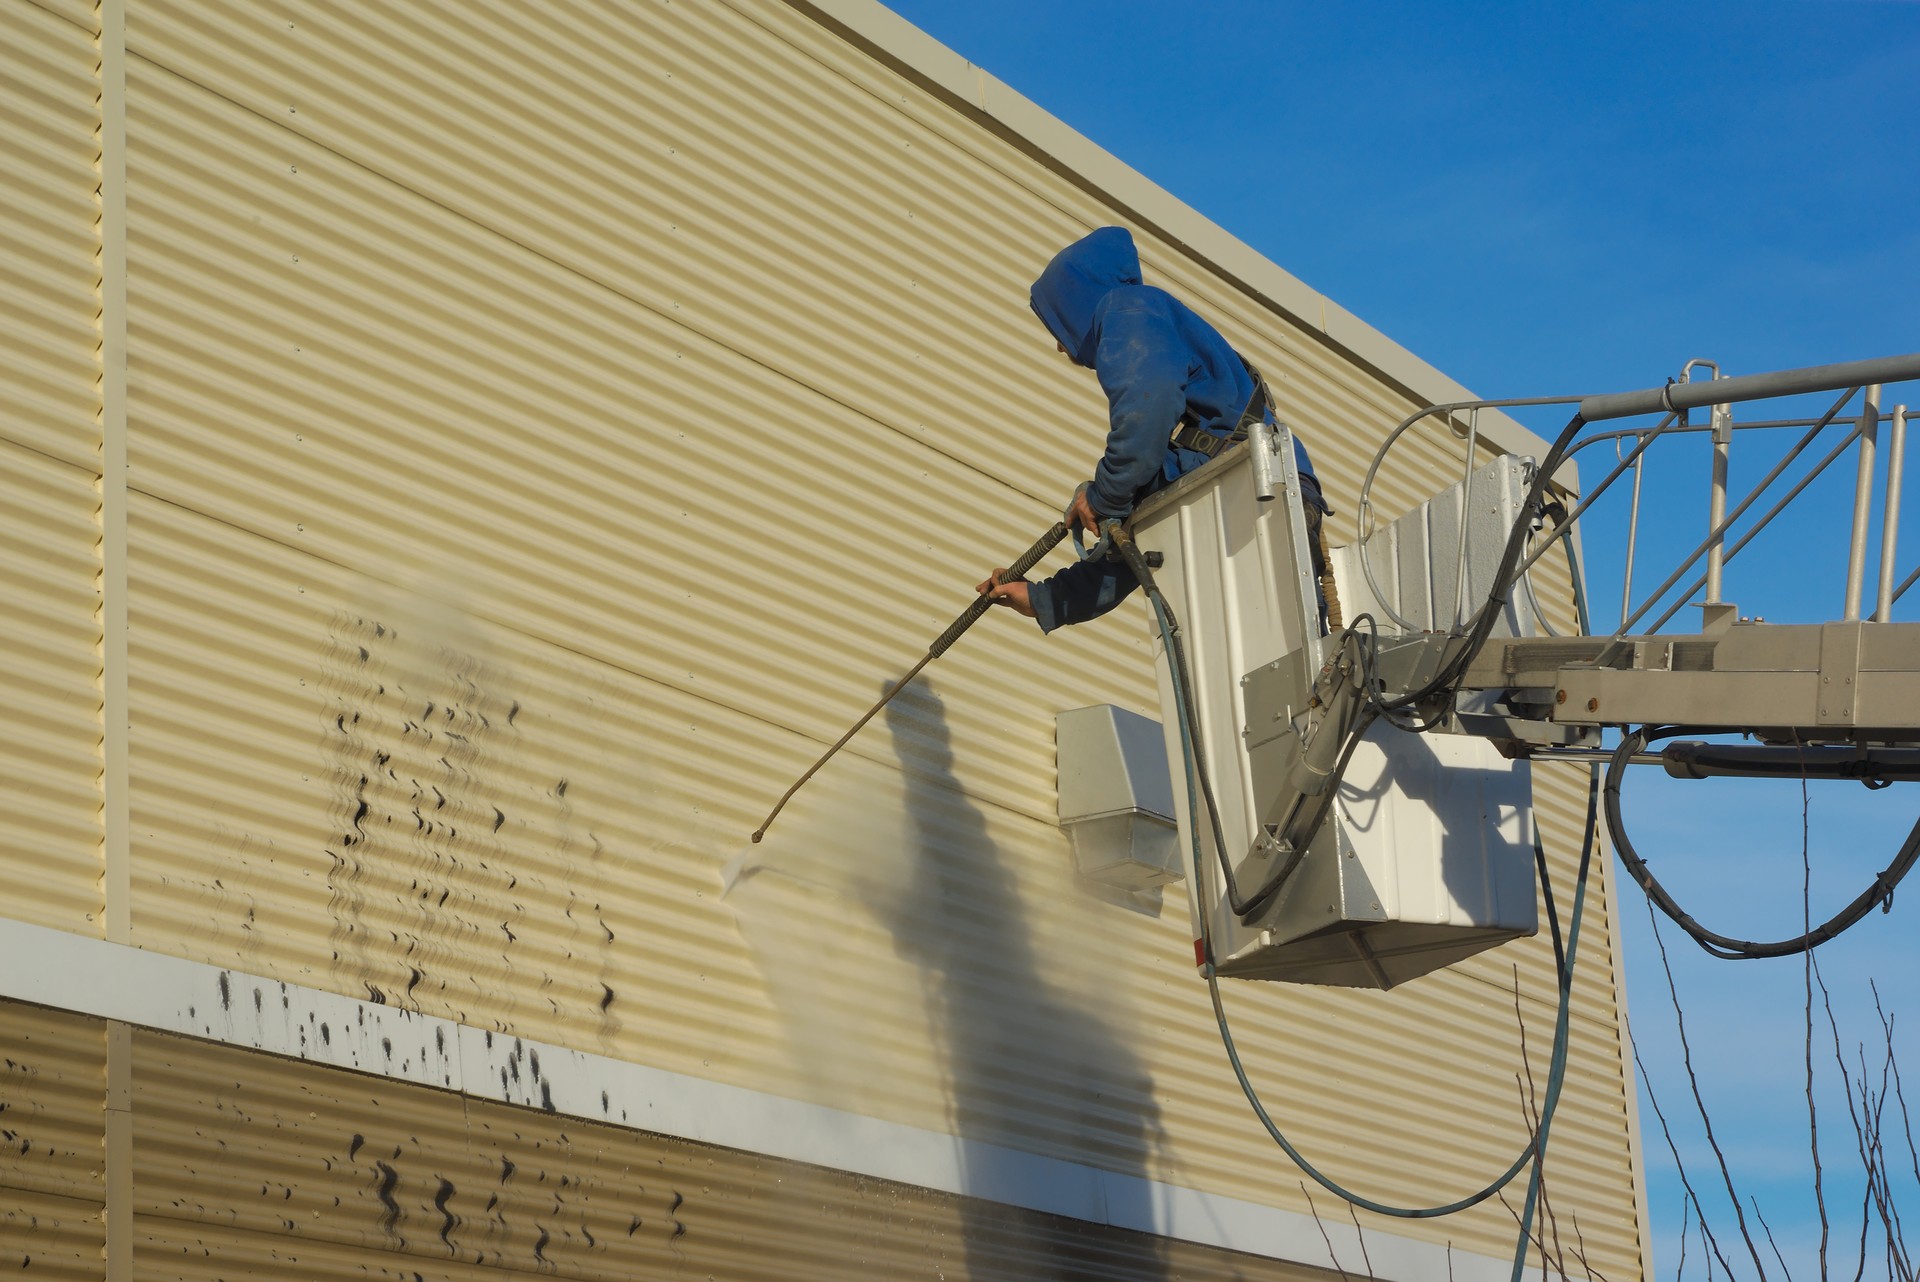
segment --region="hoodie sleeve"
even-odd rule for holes
[[[1169,438],[1186,406],[1185,388],[1189,373],[1187,350],[1169,316],[1148,298],[1131,299],[1110,295],[1103,307],[1095,367],[1110,407],[1110,430],[1089,491],[1089,500],[1096,513],[1104,517],[1123,517],[1130,513],[1135,495],[1155,477],[1167,455]]]

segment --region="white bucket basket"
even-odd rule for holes
[[[1479,739],[1443,734],[1415,735],[1376,720],[1353,753],[1326,822],[1278,889],[1245,920],[1233,912],[1208,816],[1192,814],[1182,767],[1181,715],[1157,626],[1155,652],[1175,806],[1185,851],[1197,824],[1204,862],[1190,893],[1196,937],[1206,913],[1221,975],[1386,989],[1537,929],[1529,769]],[[1199,727],[1199,742],[1229,863],[1238,866],[1265,833],[1261,820],[1282,784],[1271,764],[1278,739],[1295,733],[1321,659],[1317,600],[1290,434],[1280,429],[1271,500],[1260,497],[1249,445],[1232,449],[1143,505],[1130,524],[1139,548],[1164,558],[1154,576],[1180,625]],[[1439,540],[1396,540],[1396,583],[1451,600],[1454,578],[1406,564],[1406,553]],[[1336,581],[1350,617],[1374,604],[1365,583],[1335,560]],[[1429,523],[1444,494],[1409,517]],[[1475,488],[1473,506],[1500,498]],[[1257,889],[1240,879],[1243,903]]]

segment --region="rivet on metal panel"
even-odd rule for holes
[[[1567,701],[1568,696],[1566,690],[1563,688],[1556,691],[1556,703],[1563,704]]]
[[[1595,697],[1589,699],[1587,705],[1587,709],[1590,713],[1597,712],[1599,705],[1599,700]]]

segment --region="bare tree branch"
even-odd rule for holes
[[[1756,1217],[1782,1270],[1783,1275],[1790,1279],[1790,1273],[1769,1225],[1765,1219],[1757,1200],[1749,1196]]]
[[[1354,1225],[1359,1242],[1365,1268],[1369,1279],[1374,1277],[1362,1227],[1357,1217],[1357,1209],[1349,1201],[1348,1206],[1350,1216]]]
[[[1725,1189],[1736,1215],[1737,1224],[1755,1267],[1759,1282],[1766,1282],[1766,1274],[1756,1245],[1753,1240],[1724,1154],[1717,1141],[1692,1062],[1690,1043],[1686,1033],[1684,1016],[1670,962],[1650,897],[1647,908],[1655,940],[1665,973],[1676,1018],[1676,1027],[1682,1051],[1682,1061],[1696,1107],[1709,1145],[1721,1174]]]
[[[1350,1278],[1340,1263],[1334,1246],[1304,1181],[1299,1186],[1306,1199],[1313,1218],[1322,1235],[1325,1244],[1329,1252],[1330,1259],[1343,1282],[1351,1282]]]
[[[1803,973],[1805,1032],[1804,1055],[1810,1150],[1813,1169],[1813,1191],[1820,1224],[1818,1255],[1819,1278],[1827,1278],[1830,1229],[1824,1193],[1824,1174],[1820,1155],[1813,1052],[1813,949],[1803,951]],[[1802,794],[1803,931],[1811,931],[1810,900],[1810,801],[1807,778],[1803,770],[1800,782]]]
[[[1835,1061],[1840,1073],[1849,1116],[1855,1130],[1862,1164],[1870,1176],[1872,1167],[1866,1153],[1864,1122],[1855,1100],[1853,1079],[1844,1058],[1844,1051],[1831,1001],[1831,994],[1817,961],[1809,950],[1810,965],[1815,982],[1820,992],[1833,1043]],[[1853,1282],[1859,1282],[1864,1275],[1867,1236],[1871,1220],[1873,1197],[1870,1189],[1863,1194],[1859,1246],[1859,1259]],[[1860,1085],[1865,1089],[1864,1079]]]
[[[1732,1278],[1732,1270],[1720,1248],[1705,1215],[1678,1149],[1639,1052],[1637,1041],[1628,1029],[1628,1041],[1642,1086],[1654,1111],[1689,1203],[1700,1225],[1704,1242],[1711,1251],[1708,1261],[1708,1276],[1712,1279],[1712,1262],[1716,1257],[1728,1276]]]

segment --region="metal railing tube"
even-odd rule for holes
[[[1637,544],[1637,530],[1641,504],[1644,463],[1643,453],[1636,453],[1633,465],[1633,483],[1631,493],[1629,528],[1627,536],[1620,617],[1624,620],[1628,615],[1631,605],[1631,591]]]
[[[1881,389],[1880,385],[1869,385],[1863,389],[1863,406],[1857,430],[1859,446],[1843,614],[1843,621],[1859,620],[1863,590],[1867,540],[1871,509],[1872,485],[1877,464],[1876,449]]]
[[[1715,403],[1711,410],[1711,423],[1713,450],[1709,524],[1710,530],[1719,530],[1725,518],[1732,425],[1731,404]],[[1721,602],[1724,557],[1723,552],[1724,533],[1714,536],[1708,555],[1705,603],[1715,605]]]
[[[1735,509],[1670,575],[1633,616],[1623,620],[1612,641],[1593,662],[1597,667],[1613,654],[1632,625],[1658,602],[1706,552],[1713,542],[1741,517],[1817,437],[1852,397],[1856,388],[1848,387],[1827,412],[1776,464]],[[1750,539],[1851,442],[1854,433],[1849,433],[1846,439],[1805,479],[1726,555],[1729,561]],[[1661,619],[1662,624],[1684,605],[1687,597],[1704,585],[1703,574]],[[1734,380],[1718,380],[1721,387]]]
[[[1741,537],[1725,554],[1729,563],[1777,516],[1851,446],[1859,431],[1857,424],[1840,442],[1802,478]],[[1682,593],[1680,598],[1648,628],[1649,632],[1657,631],[1686,605],[1686,598],[1703,587],[1704,573]],[[1641,609],[1642,615],[1653,605],[1651,601]],[[1618,641],[1627,629],[1623,627],[1614,640]],[[1616,647],[1610,647],[1601,658],[1610,655]],[[1741,512],[1736,512],[1733,519],[1737,519]],[[1685,565],[1676,574],[1684,571]]]
[[[1896,383],[1920,378],[1920,352],[1896,356],[1719,379],[1586,397],[1578,404],[1581,417],[1591,422],[1670,410],[1680,411],[1692,408],[1878,384]]]
[[[1875,621],[1890,622],[1903,480],[1904,444],[1907,406],[1898,403],[1892,410],[1888,457],[1888,469],[1883,517],[1881,556]]]

